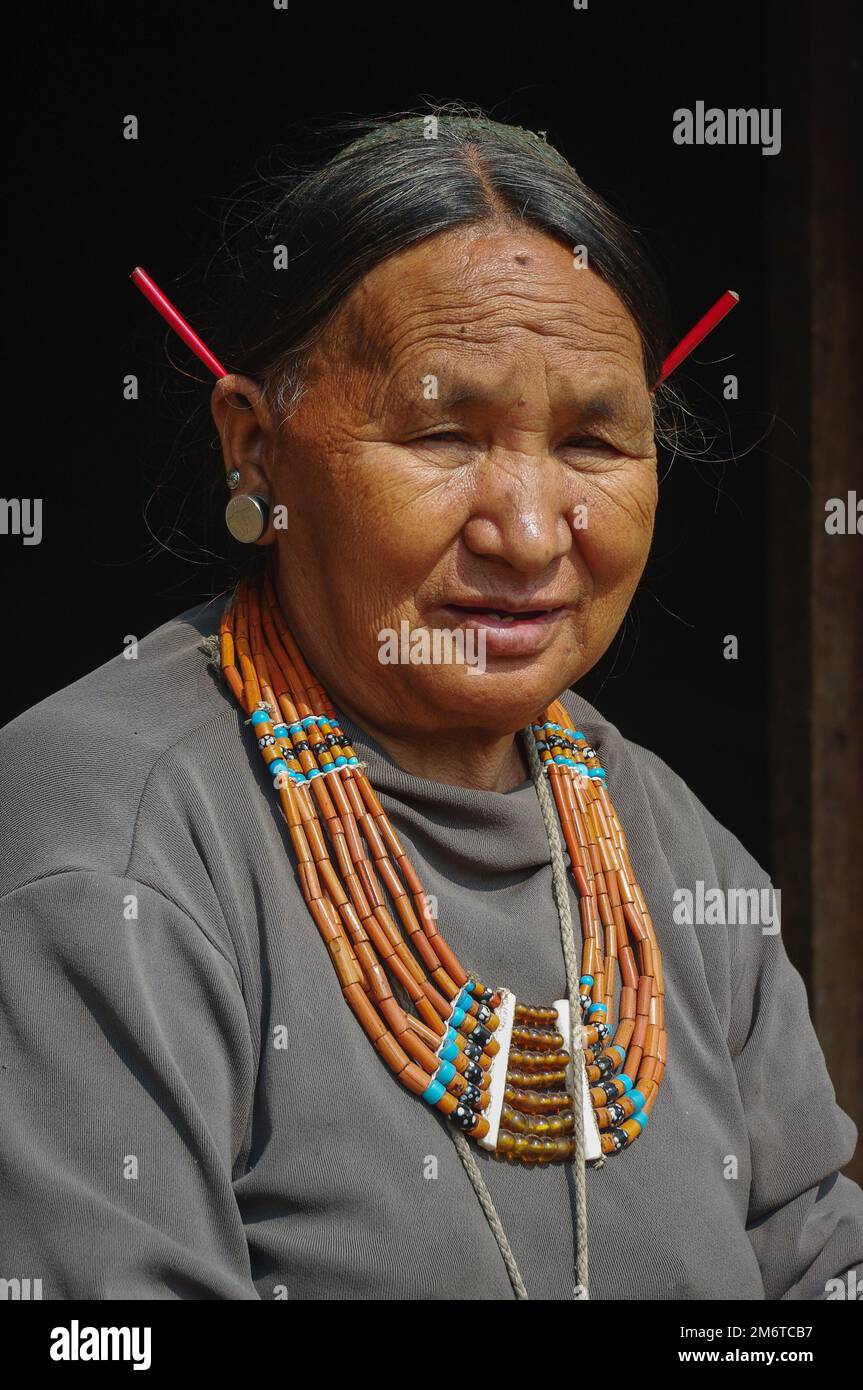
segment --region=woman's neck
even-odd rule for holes
[[[340,706],[354,724],[372,737],[400,767],[418,777],[451,785],[496,792],[507,792],[523,784],[529,775],[528,767],[518,740],[514,735],[495,736],[475,730],[443,730],[435,735],[430,745],[428,740],[407,739],[372,724],[342,699]]]

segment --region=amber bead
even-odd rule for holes
[[[505,1102],[501,1112],[501,1127],[509,1131],[522,1134],[534,1134],[546,1136],[561,1136],[571,1133],[574,1127],[574,1115],[571,1110],[547,1115],[539,1115],[517,1111]]]
[[[567,1109],[572,1103],[571,1098],[566,1091],[541,1091],[521,1088],[513,1086],[507,1086],[504,1093],[505,1100],[516,1109],[528,1113],[548,1113]]]

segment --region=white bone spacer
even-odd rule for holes
[[[579,1069],[581,1074],[584,1121],[585,1161],[590,1161],[602,1157],[600,1134],[589,1092],[584,1054],[583,1050],[579,1049],[581,1064]],[[558,1011],[558,1019],[554,1030],[564,1035],[564,1049],[569,1052],[570,1034],[569,1000],[555,1000],[553,1007]],[[572,1060],[566,1067],[567,1089],[572,1093],[573,1079]]]
[[[477,1141],[478,1145],[492,1152],[496,1146],[505,1091],[512,1031],[515,1017],[516,997],[511,991],[500,989],[501,1002],[497,1009],[499,1024],[493,1035],[494,1039],[499,1043],[499,1051],[492,1060],[490,1071],[490,1105],[482,1112],[489,1125],[488,1133]]]

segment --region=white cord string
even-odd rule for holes
[[[572,1060],[572,1081],[569,1088],[573,1107],[576,1148],[574,1159],[576,1193],[574,1275],[573,1299],[589,1300],[589,1275],[585,1141],[581,1070],[583,1054],[583,1032],[579,1004],[580,971],[573,930],[566,867],[557,811],[530,729],[521,732],[533,782],[539,802],[550,850],[554,896],[559,918],[569,1001],[570,1030],[569,1049]],[[503,1226],[470,1144],[461,1132],[449,1127],[459,1155],[480,1202],[501,1253],[516,1299],[530,1299]]]

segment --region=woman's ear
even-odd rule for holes
[[[277,539],[274,527],[273,430],[272,415],[261,386],[251,378],[234,373],[219,379],[212,392],[211,411],[220,436],[227,484],[233,494],[230,506],[249,509],[257,508],[257,523],[259,527],[261,512],[259,498],[264,504],[263,530],[258,535],[240,535],[237,516],[233,514],[228,526],[237,537],[263,546],[271,544]]]
[[[271,489],[270,468],[273,421],[262,387],[249,376],[230,374],[219,379],[213,390],[211,398],[211,412],[220,436],[226,475],[235,468],[239,474],[238,487],[244,492],[269,496]]]

